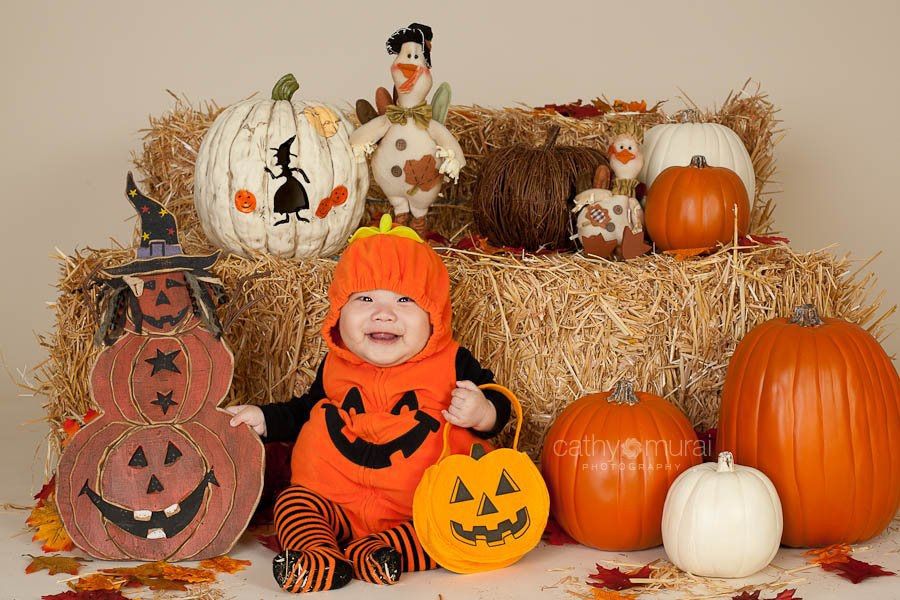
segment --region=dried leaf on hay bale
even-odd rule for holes
[[[714,425],[726,366],[737,340],[759,322],[789,313],[794,305],[811,300],[823,314],[849,319],[880,335],[892,310],[881,311],[879,298],[868,304],[866,298],[874,283],[874,274],[851,273],[852,263],[825,250],[801,254],[783,246],[762,246],[738,251],[726,249],[706,257],[684,261],[657,255],[624,262],[611,262],[564,254],[519,257],[450,250],[443,255],[453,282],[454,328],[457,338],[496,373],[497,379],[517,391],[524,404],[526,417],[521,447],[537,458],[547,428],[566,405],[587,392],[606,389],[628,373],[645,389],[664,396],[683,409],[695,426]],[[329,258],[297,262],[268,256],[251,260],[226,256],[213,269],[225,284],[231,301],[219,316],[231,324],[224,336],[235,355],[235,377],[228,401],[261,404],[285,399],[307,387],[326,348],[318,331],[327,311],[327,290],[335,262]],[[57,449],[63,421],[92,409],[88,391],[89,372],[99,348],[93,346],[95,293],[84,282],[101,266],[130,261],[131,250],[87,250],[61,261],[60,295],[55,305],[57,331],[40,337],[50,356],[40,367],[36,391],[48,398],[47,409],[53,433],[51,443]]]

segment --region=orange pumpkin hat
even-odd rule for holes
[[[350,242],[337,263],[329,291],[330,308],[322,327],[322,334],[330,351],[353,363],[363,363],[361,359],[341,345],[337,327],[341,310],[353,293],[378,289],[389,290],[411,298],[429,314],[432,332],[426,346],[409,361],[420,361],[439,351],[452,341],[451,319],[450,284],[448,272],[438,254],[409,227],[393,226],[390,215],[382,215],[379,227],[363,227],[350,238]]]

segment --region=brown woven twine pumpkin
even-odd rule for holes
[[[486,236],[492,245],[522,247],[529,251],[543,249],[566,249],[571,247],[571,200],[578,192],[591,186],[593,174],[598,165],[608,163],[601,151],[593,148],[573,146],[555,146],[560,127],[554,126],[548,133],[546,142],[540,147],[518,144],[498,149],[490,153],[484,163],[473,193],[474,221],[480,233]]]

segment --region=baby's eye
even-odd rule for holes
[[[404,296],[398,299],[398,302],[410,302],[414,303],[415,302],[412,298]]]
[[[372,302],[372,298],[368,296],[363,296],[365,295],[361,296],[357,296],[356,300],[364,302]]]

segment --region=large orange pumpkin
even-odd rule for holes
[[[661,520],[666,495],[671,484],[682,472],[701,462],[701,448],[689,421],[676,407],[658,396],[644,392],[634,392],[632,382],[620,382],[613,391],[588,395],[573,403],[557,419],[546,437],[542,457],[543,474],[549,488],[552,515],[571,537],[583,544],[605,550],[630,551],[657,546],[662,543]]]
[[[857,325],[838,319],[820,319],[814,307],[808,304],[797,309],[792,319],[774,319],[755,328],[739,343],[729,364],[722,396],[718,434],[718,449],[732,451],[736,462],[761,470],[772,480],[782,501],[784,513],[783,544],[796,547],[820,547],[840,542],[855,543],[878,535],[890,522],[900,506],[900,380],[889,357],[871,335]]]
[[[727,168],[709,166],[703,156],[695,156],[687,167],[672,166],[666,169],[655,179],[648,191],[645,210],[645,224],[651,238],[660,250],[706,248],[733,241],[735,229],[735,211],[737,214],[737,229],[739,236],[748,233],[750,214],[750,206],[746,188],[738,175]]]

